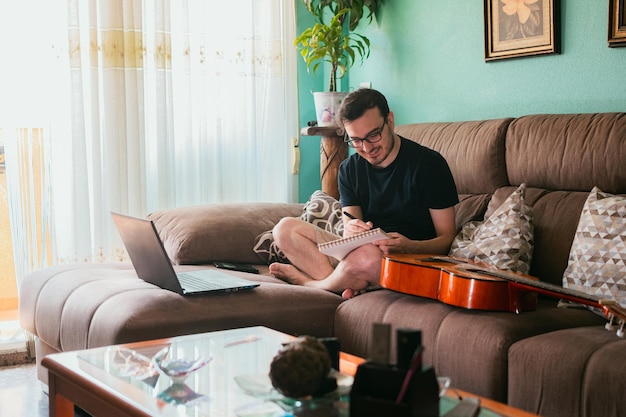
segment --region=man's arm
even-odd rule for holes
[[[447,254],[456,235],[455,211],[454,206],[443,209],[429,209],[437,236],[433,239],[424,242],[425,246],[427,244],[430,251],[421,253],[428,253]]]

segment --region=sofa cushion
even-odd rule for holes
[[[578,416],[583,417],[607,416],[617,417],[622,416],[626,407],[626,379],[623,374],[623,365],[616,366],[626,350],[626,340],[616,337],[615,333],[606,331],[602,325],[561,330],[532,337],[514,343],[509,350],[508,400],[509,405],[536,413],[543,416],[562,417]],[[564,399],[564,393],[573,393],[568,395]]]
[[[587,293],[599,297],[618,301],[621,305],[626,307],[626,196],[617,196],[602,192],[598,187],[594,187],[585,202],[571,248],[568,265],[564,273],[563,282],[564,287]]]
[[[185,296],[163,289],[139,279],[130,263],[105,263],[101,264],[75,264],[46,268],[26,276],[20,302],[20,323],[23,328],[42,339],[49,346],[60,351],[76,350],[108,345],[198,333],[231,328],[262,325],[292,334],[310,334],[316,336],[332,336],[334,310],[343,301],[341,297],[330,292],[286,283],[272,276],[230,271],[226,273],[262,283],[258,288],[244,291]],[[176,271],[197,270],[199,266],[176,266]]]
[[[337,235],[342,236],[344,227],[343,223],[341,206],[338,200],[324,192],[320,190],[316,190],[311,196],[304,206],[300,219],[304,220],[324,230],[328,231]],[[263,232],[256,237],[253,249],[263,263],[270,264],[274,262],[289,263],[288,259],[277,245],[274,240],[271,229]]]
[[[337,310],[335,321],[335,334],[341,342],[341,347],[343,351],[363,357],[368,357],[372,339],[371,324],[387,322],[392,324],[394,328],[414,328],[422,331],[422,344],[425,348],[423,358],[425,364],[432,365],[435,359],[433,347],[436,343],[437,331],[446,315],[454,311],[454,307],[425,298],[413,296],[385,289],[381,289],[367,292],[342,303]],[[395,349],[390,349],[390,360],[393,364],[397,359]],[[395,333],[392,332],[392,345],[395,345]]]
[[[532,336],[564,328],[596,325],[601,326],[603,319],[585,309],[578,308],[564,309],[556,307],[556,300],[540,300],[537,310],[518,314],[464,309],[450,306],[434,300],[381,289],[363,294],[343,302],[337,309],[335,320],[335,336],[339,338],[342,350],[356,355],[368,357],[372,323],[382,322],[392,324],[391,361],[395,361],[396,341],[394,336],[397,328],[410,328],[422,330],[423,360],[425,364],[434,366],[437,375],[450,377],[454,387],[506,403],[508,370],[508,349],[516,341]]]
[[[459,202],[455,206],[455,217],[457,233],[461,230],[463,226],[469,222],[484,219],[485,213],[489,203],[491,196],[490,194],[479,194],[475,195],[461,194],[459,196]]]
[[[453,241],[449,254],[453,256],[487,263],[501,269],[525,273],[529,272],[533,248],[533,235],[532,208],[525,203],[525,185],[522,184],[506,199],[502,205],[485,220],[481,222],[475,221],[467,223]]]
[[[271,229],[281,218],[301,215],[303,205],[294,203],[220,203],[200,206],[184,207],[159,211],[149,214],[148,218],[153,220],[170,258],[176,264],[205,264],[215,261],[225,261],[247,263],[259,263],[259,258],[253,250],[255,239],[261,232]]]

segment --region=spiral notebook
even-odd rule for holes
[[[318,249],[325,254],[340,260],[353,250],[363,245],[379,240],[389,239],[391,237],[380,228],[376,228],[352,236],[339,239],[332,241],[319,244]]]

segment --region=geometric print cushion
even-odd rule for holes
[[[341,205],[336,199],[321,190],[317,190],[311,196],[303,208],[303,213],[299,218],[308,222],[322,229],[336,234],[342,237],[344,227],[342,219]],[[285,263],[289,263],[289,261],[280,248],[276,245],[271,231],[267,231],[258,235],[255,239],[253,250],[260,258],[264,263],[269,264],[276,262]]]
[[[533,248],[533,231],[532,208],[525,203],[525,184],[521,184],[485,221],[473,221],[465,224],[452,243],[449,255],[474,261],[484,262],[500,269],[529,274]]]
[[[622,307],[626,307],[626,196],[617,196],[603,192],[598,188],[594,186],[583,207],[568,259],[568,264],[563,277],[563,287],[593,295],[603,299],[616,300]]]

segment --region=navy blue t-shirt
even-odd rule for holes
[[[374,226],[389,232],[397,232],[413,240],[426,240],[437,236],[428,209],[441,209],[453,206],[458,202],[458,196],[453,177],[446,161],[438,152],[401,137],[400,151],[396,158],[387,168],[376,168],[358,154],[354,154],[342,162],[339,170],[338,179],[341,206],[360,206],[363,212],[364,220],[373,222]]]

